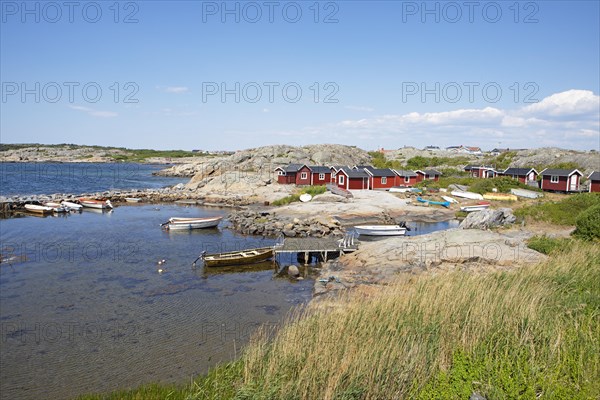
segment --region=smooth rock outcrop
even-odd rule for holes
[[[513,214],[511,208],[502,208],[500,209],[490,209],[469,213],[467,217],[462,221],[459,227],[463,229],[486,229],[511,224],[515,222],[516,218]]]

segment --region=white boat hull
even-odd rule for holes
[[[81,211],[83,207],[82,205],[76,203],[65,201],[64,201],[60,204],[64,207],[66,207],[71,210],[77,211]]]
[[[50,207],[37,205],[30,204],[26,204],[24,207],[27,211],[41,214],[45,214],[52,213],[54,208]]]
[[[125,198],[125,201],[129,203],[136,203],[141,202],[141,198]]]
[[[104,202],[102,201],[81,200],[80,199],[81,204],[84,208],[103,209],[113,209],[112,204],[108,200]]]
[[[406,234],[406,228],[399,225],[363,225],[361,226],[355,226],[354,228],[359,235],[374,236],[400,236]]]
[[[511,193],[519,197],[521,197],[535,199],[543,196],[543,194],[539,192],[532,191],[524,189],[517,189],[513,188],[512,190],[511,188]]]
[[[391,187],[389,190],[389,192],[394,193],[403,193],[410,192],[410,189],[412,188],[407,187],[401,188],[403,187]]]
[[[455,199],[449,196],[440,196],[446,201],[452,203],[457,203],[459,202]]]
[[[461,191],[452,191],[451,193],[453,196],[475,200],[483,200],[483,196],[480,194],[471,192]]]
[[[212,228],[218,226],[223,217],[217,217],[215,218],[201,218],[197,219],[183,218],[171,218],[166,225],[169,230],[184,230],[199,229]]]
[[[489,208],[489,205],[479,205],[475,206],[464,206],[460,208],[462,210],[460,211],[469,212],[473,212],[485,210]]]

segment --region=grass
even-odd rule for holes
[[[283,328],[272,341],[258,336],[243,358],[245,398],[262,399],[278,398],[295,399],[370,399],[395,398],[440,399],[467,398],[474,390],[491,398],[514,398],[591,399],[600,394],[600,318],[600,248],[577,242],[572,251],[557,254],[540,266],[490,274],[458,272],[432,276],[405,276],[368,300],[357,294],[347,296],[341,300],[325,301],[315,304]]]
[[[256,335],[240,360],[220,366],[192,383],[181,387],[149,385],[138,389],[101,396],[85,396],[80,399],[386,399],[391,398],[430,399],[467,399],[474,390],[490,399],[597,399],[600,389],[600,246],[574,239],[570,248],[560,252],[551,252],[550,258],[536,266],[486,274],[458,271],[440,274],[402,275],[393,283],[368,297],[354,292],[337,299],[322,300],[293,315],[279,332],[261,332]]]
[[[559,201],[553,201],[535,204],[520,208],[514,211],[515,216],[526,219],[526,220],[548,222],[559,225],[575,225],[578,217],[581,213],[590,207],[595,206],[600,204],[600,194],[596,193],[579,193],[581,194],[571,195]]]
[[[530,248],[539,252],[543,254],[549,255],[555,252],[560,251],[564,251],[572,243],[572,239],[568,238],[555,238],[544,235],[540,236],[534,236],[528,240],[527,245]]]
[[[280,206],[290,204],[290,203],[300,201],[300,196],[303,194],[309,194],[314,197],[316,195],[321,194],[326,192],[326,186],[309,186],[303,188],[296,193],[290,195],[275,201],[271,204],[275,206]]]

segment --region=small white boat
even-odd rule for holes
[[[113,207],[110,201],[110,200],[103,201],[101,200],[89,199],[81,198],[79,200],[82,206],[86,208],[103,209],[112,209]]]
[[[53,212],[53,208],[51,207],[39,205],[29,204],[25,204],[24,207],[27,211],[39,214],[49,214]]]
[[[219,224],[223,217],[219,216],[220,217],[198,218],[170,218],[169,221],[161,225],[165,228],[169,230],[187,230],[196,229],[211,228],[215,227]]]
[[[488,209],[490,205],[488,204],[479,204],[477,205],[472,205],[464,206],[460,207],[461,211],[468,212],[473,212],[480,211]]]
[[[543,196],[544,195],[540,192],[533,191],[525,189],[521,189],[513,188],[512,190],[511,188],[511,193],[519,197],[529,198],[533,199],[538,198]]]
[[[399,186],[394,186],[389,189],[389,192],[394,193],[403,193],[410,192],[411,187]]]
[[[42,204],[44,205],[44,206],[52,208],[52,211],[56,213],[64,213],[69,211],[68,209],[59,203],[55,202],[46,202]]]
[[[354,230],[361,235],[372,236],[398,236],[406,234],[407,228],[403,226],[399,225],[362,225],[358,226],[354,226]]]
[[[129,203],[136,203],[141,202],[141,198],[138,198],[129,197],[125,198],[125,201]]]
[[[302,194],[299,198],[301,202],[308,202],[312,200],[312,195],[305,193],[306,194]]]
[[[471,192],[463,191],[452,191],[451,193],[453,196],[475,200],[483,200],[483,196],[480,194]]]
[[[458,201],[452,197],[448,196],[446,196],[442,195],[441,197],[446,201],[450,203],[458,203]]]
[[[79,204],[72,202],[66,201],[62,201],[61,204],[64,207],[68,208],[69,210],[76,211],[81,211],[83,207],[81,204]]]

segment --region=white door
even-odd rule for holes
[[[575,174],[570,177],[570,185],[569,190],[572,191],[576,191],[577,189],[577,174],[576,176]]]
[[[532,181],[536,180],[534,178],[534,174],[535,176],[534,172],[532,172],[529,174],[528,181],[534,182]]]

